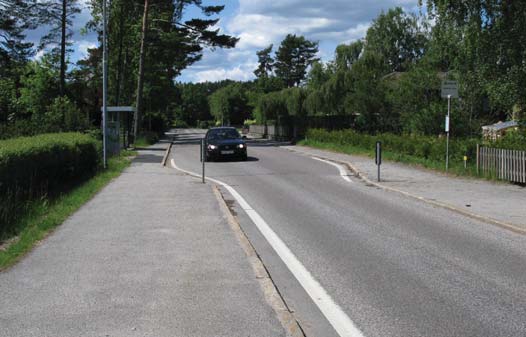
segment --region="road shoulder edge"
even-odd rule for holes
[[[166,150],[165,149],[165,153],[161,163],[161,166],[164,167],[166,166],[166,163],[172,148],[173,144],[174,143],[170,142]]]
[[[306,337],[298,322],[286,304],[259,255],[241,227],[238,221],[227,204],[221,191],[217,185],[213,185],[212,189],[222,212],[228,222],[247,258],[252,268],[263,293],[266,301],[271,307],[285,330],[288,336],[293,337]]]

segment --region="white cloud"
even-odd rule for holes
[[[215,55],[210,51],[206,51],[203,60],[183,72],[180,81],[194,81],[219,80],[228,78],[242,80],[254,78],[253,72],[257,65],[256,51],[274,43],[275,51],[284,37],[290,33],[304,36],[308,39],[321,42],[319,56],[325,61],[332,59],[336,45],[343,43],[349,43],[355,40],[363,38],[372,20],[382,12],[396,6],[400,6],[409,11],[415,11],[417,7],[417,0],[285,0],[273,1],[251,0],[239,0],[239,7],[234,15],[221,22],[222,29],[227,33],[239,37],[240,41],[235,49],[214,51]]]
[[[34,57],[36,59],[34,60],[40,61],[44,55],[45,53],[45,51],[43,50],[41,50],[37,52]]]
[[[76,41],[76,53],[80,58],[84,58],[88,56],[88,49],[96,48],[97,44],[92,41],[86,40],[79,40],[81,41]]]
[[[242,81],[246,81],[253,78],[252,71],[257,67],[257,63],[255,63],[248,61],[248,62],[240,64],[237,66],[230,68],[218,68],[212,69],[193,72],[189,76],[192,82],[205,82],[207,81],[212,82],[227,79]]]

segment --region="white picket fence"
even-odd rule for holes
[[[485,175],[491,175],[503,180],[520,183],[526,183],[526,151],[511,150],[485,147],[478,147],[477,154],[477,171]]]

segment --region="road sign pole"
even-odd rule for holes
[[[382,160],[381,147],[381,142],[379,141],[376,142],[375,158],[375,162],[377,166],[377,179],[379,183],[380,181],[380,169]]]
[[[204,185],[205,181],[205,168],[206,154],[205,139],[203,138],[201,142],[201,148],[202,166],[202,182]]]
[[[450,128],[450,122],[451,102],[451,95],[448,95],[448,114],[446,120],[446,130],[445,130],[447,134],[446,147],[446,172],[448,172],[449,162],[449,148]]]

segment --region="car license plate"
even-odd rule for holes
[[[226,151],[221,151],[221,154],[234,154],[234,151],[233,150],[230,150]]]

